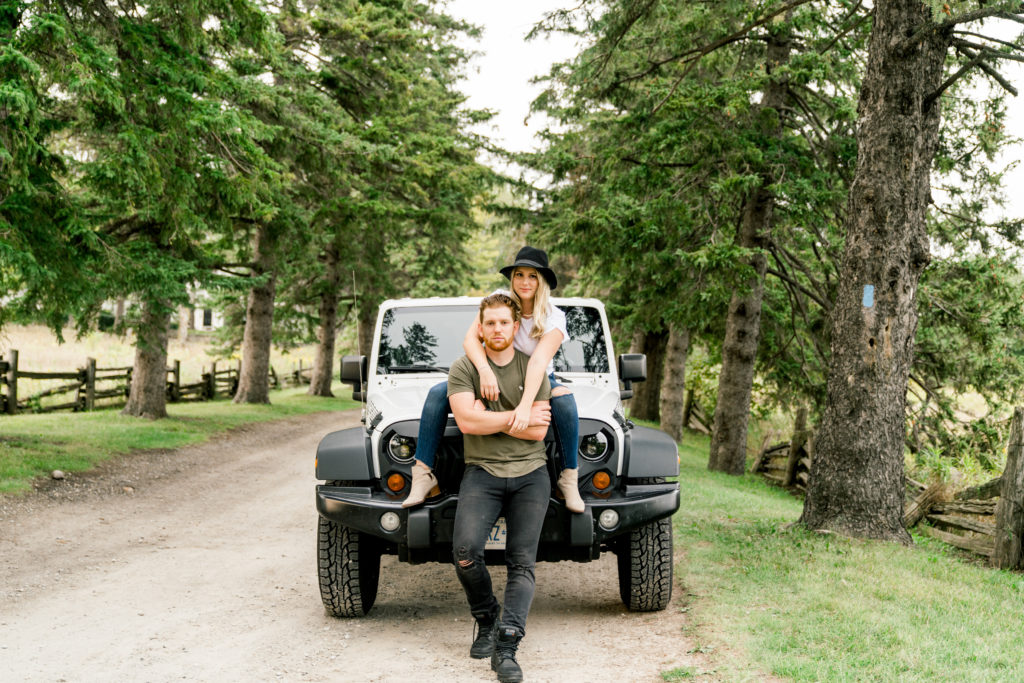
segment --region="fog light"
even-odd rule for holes
[[[406,481],[403,475],[399,473],[393,473],[387,477],[387,486],[389,490],[396,493],[405,488]]]
[[[611,477],[607,472],[602,470],[595,474],[592,479],[592,484],[597,490],[602,491],[608,488],[611,483]]]
[[[601,527],[606,530],[614,529],[619,524],[619,514],[614,510],[610,509],[606,509],[599,514],[598,522]]]
[[[401,521],[399,516],[397,513],[388,511],[380,516],[380,525],[385,531],[392,532],[399,528]]]

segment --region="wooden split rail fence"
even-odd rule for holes
[[[931,526],[922,526],[918,529],[924,534],[949,544],[989,558],[991,566],[1003,569],[1024,569],[1024,409],[1018,407],[1014,411],[1011,423],[1005,468],[1002,475],[983,484],[959,491],[951,496],[940,484],[925,488],[907,508],[903,523],[909,528],[922,519],[928,521]]]
[[[940,482],[929,486],[908,479],[909,492],[903,520],[904,526],[909,529],[923,520],[928,523],[917,528],[921,533],[946,543],[988,558],[991,566],[1003,569],[1024,569],[1024,409],[1017,407],[1014,412],[1011,424],[1005,469],[1002,475],[985,483],[951,494],[948,487]],[[806,425],[807,414],[805,409],[800,409],[791,441],[765,447],[757,456],[752,471],[779,485],[805,492],[813,462],[813,435]]]
[[[756,458],[751,471],[760,474],[771,482],[788,488],[792,487],[804,492],[808,484],[813,457],[813,435],[807,426],[807,408],[799,408],[793,434],[790,441],[764,447]]]
[[[85,367],[65,372],[47,372],[24,370],[19,365],[19,354],[17,350],[8,350],[5,356],[0,356],[0,414],[12,415],[21,412],[49,412],[65,410],[90,411],[98,407],[110,407],[123,404],[130,394],[132,367],[98,367],[95,359],[88,357]],[[204,366],[199,382],[182,383],[181,360],[174,360],[167,370],[167,398],[168,402],[206,401],[233,396],[238,388],[240,363],[219,369],[214,361],[208,371]],[[280,378],[272,366],[270,376],[272,387],[279,388],[284,384],[294,385],[311,384],[312,366],[303,367],[301,359],[297,368]],[[19,380],[56,381],[65,380],[65,382],[30,395],[19,395]],[[73,399],[57,403],[43,403],[43,399],[73,394]]]

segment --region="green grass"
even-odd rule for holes
[[[758,680],[766,671],[787,681],[1024,681],[1024,660],[1019,653],[1019,643],[1024,642],[1024,576],[991,570],[948,546],[922,536],[913,547],[849,539],[786,526],[800,517],[802,501],[749,475],[738,478],[707,471],[708,440],[692,435],[680,446],[682,506],[674,518],[676,540],[686,556],[676,570],[688,597],[695,639],[714,647],[712,656],[725,680]],[[667,671],[662,677],[685,674]]]
[[[661,673],[661,678],[669,683],[686,680],[695,677],[695,671],[688,667],[681,667],[666,671]]]
[[[354,409],[360,405],[346,398],[307,397],[304,387],[271,392],[271,405],[237,405],[227,400],[201,403],[168,404],[169,418],[155,421],[121,416],[117,410],[103,410],[87,413],[57,413],[32,415],[0,416],[0,494],[29,490],[33,479],[49,475],[55,469],[71,472],[87,470],[110,457],[132,451],[158,448],[169,449],[205,441],[212,436],[237,426],[315,412]],[[350,388],[338,385],[334,390],[336,396],[350,396]]]
[[[767,672],[785,681],[1024,681],[1024,658],[1019,657],[1019,643],[1024,641],[1024,575],[990,570],[956,550],[928,538],[917,538],[915,547],[856,540],[787,526],[799,517],[803,502],[753,476],[735,477],[707,471],[708,438],[689,435],[680,448],[682,504],[674,519],[677,546],[684,556],[676,571],[686,596],[691,623],[687,634],[716,667],[710,675],[728,681],[761,680]],[[82,471],[109,457],[139,449],[173,448],[195,443],[239,425],[325,410],[343,410],[359,406],[350,400],[307,397],[301,388],[272,393],[272,406],[235,405],[227,401],[169,405],[170,418],[156,422],[122,417],[115,411],[0,417],[0,492],[26,490],[34,479],[55,469]],[[686,667],[661,673],[666,682],[702,678],[705,673]]]

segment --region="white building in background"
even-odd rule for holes
[[[200,331],[211,331],[223,327],[224,323],[222,312],[213,308],[213,303],[208,293],[204,290],[195,290],[189,287],[191,306],[179,308],[177,315],[172,315],[172,325],[181,325],[183,320],[189,322],[189,329]],[[117,319],[127,311],[134,308],[138,303],[130,299],[105,301],[100,308],[112,319]]]
[[[224,325],[224,320],[221,312],[209,307],[210,303],[204,300],[203,294],[206,292],[195,292],[194,300],[194,307],[192,310],[193,329],[200,331],[208,331],[218,329]]]
[[[224,322],[221,313],[210,308],[195,308],[193,311],[193,321],[194,329],[205,331],[214,330],[223,326]]]

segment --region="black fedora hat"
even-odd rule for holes
[[[557,279],[553,270],[549,267],[547,255],[545,251],[529,246],[524,246],[519,250],[513,263],[500,269],[500,273],[510,280],[513,270],[517,267],[530,267],[535,269],[542,274],[551,289],[557,288]]]

